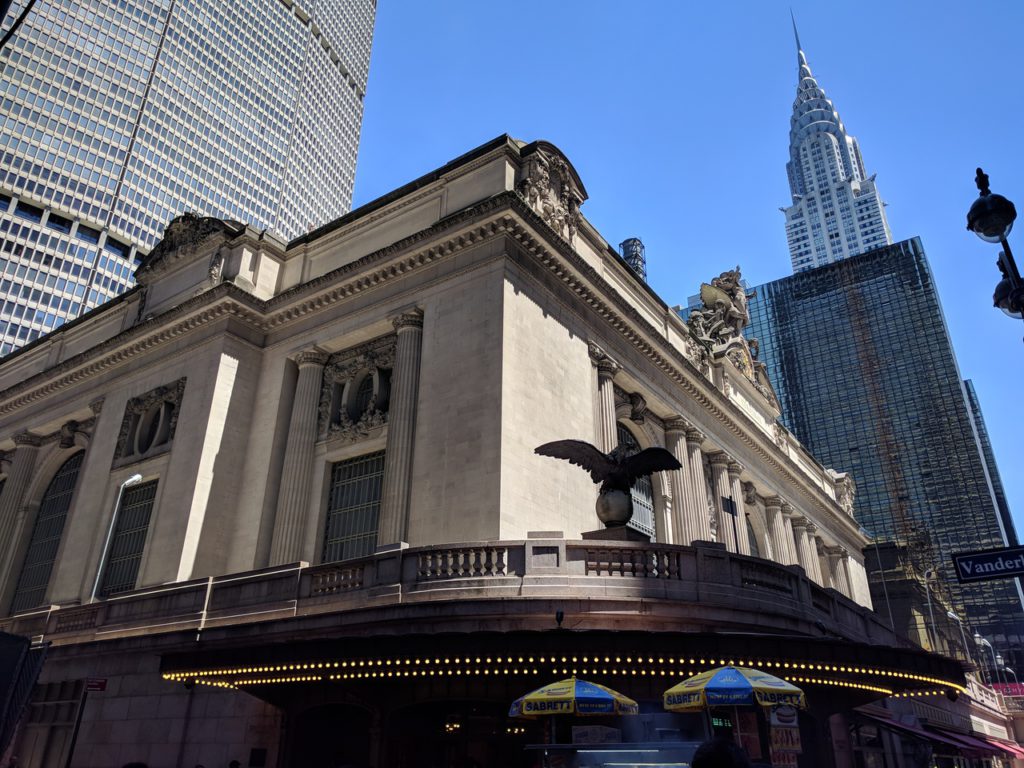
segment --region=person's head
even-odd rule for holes
[[[704,743],[696,750],[691,764],[692,768],[750,768],[750,763],[744,751],[733,741],[727,738],[717,738]]]

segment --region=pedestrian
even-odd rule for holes
[[[716,738],[705,742],[699,746],[694,755],[691,764],[692,768],[750,768],[750,762],[745,752],[735,742],[728,738]]]

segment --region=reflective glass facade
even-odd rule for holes
[[[0,350],[2,355],[131,287],[134,265],[158,240],[167,221],[186,210],[238,220],[272,230],[289,239],[345,213],[350,207],[375,11],[375,0],[121,0],[115,3],[39,0],[0,55]],[[24,0],[15,0],[1,29],[5,31],[21,11]]]
[[[852,473],[857,489],[855,513],[860,524],[880,541],[907,541],[918,573],[936,565],[942,569],[957,611],[986,636],[999,638],[999,648],[1021,647],[1022,603],[1016,580],[958,586],[950,558],[951,553],[1017,543],[1010,516],[1001,516],[988,464],[983,444],[979,409],[974,417],[955,359],[929,265],[919,240],[914,238],[759,286],[750,306],[751,322],[744,334],[760,341],[760,352],[780,400],[784,423],[825,466]]]

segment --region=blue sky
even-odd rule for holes
[[[754,0],[722,3],[583,0],[505,3],[444,0],[428,3],[379,0],[354,205],[361,205],[504,132],[527,141],[544,138],[559,146],[573,162],[591,197],[581,210],[611,244],[638,235],[646,245],[649,282],[667,303],[684,303],[701,282],[738,263],[751,285],[791,274],[780,207],[791,203],[786,176],[789,118],[796,85],[796,57],[787,3]],[[1019,534],[1024,535],[1024,324],[990,307],[998,250],[965,230],[965,213],[976,196],[974,169],[980,164],[991,176],[993,189],[1015,201],[1024,214],[1024,84],[1024,4],[1017,2],[858,2],[792,3],[810,66],[860,145],[869,174],[875,172],[896,240],[920,235],[933,268],[962,374],[975,382]],[[1024,269],[1024,222],[1009,239]]]

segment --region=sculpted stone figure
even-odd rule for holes
[[[616,447],[611,453],[605,454],[589,443],[578,440],[562,440],[541,445],[534,450],[537,454],[566,460],[589,471],[593,481],[601,484],[597,504],[597,515],[606,527],[624,526],[631,519],[633,512],[631,489],[636,480],[657,471],[681,469],[681,465],[668,450],[658,447],[647,448],[633,455],[626,455],[621,447]]]

